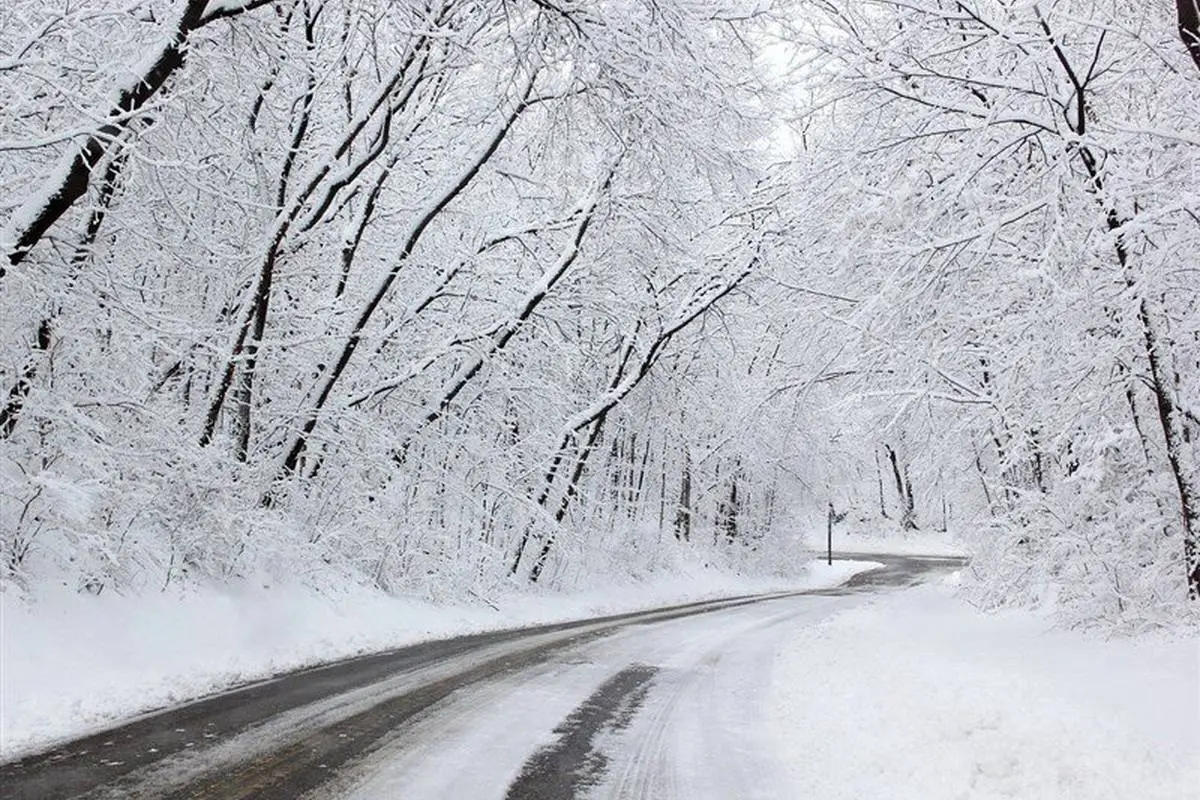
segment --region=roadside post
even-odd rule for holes
[[[834,507],[831,500],[828,507],[827,530],[827,564],[832,566],[832,531],[835,515]]]

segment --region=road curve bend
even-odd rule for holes
[[[486,633],[424,643],[295,672],[143,716],[112,728],[0,766],[0,799],[41,800],[48,798],[259,798],[338,797],[353,794],[367,772],[385,762],[417,764],[432,757],[429,744],[420,746],[421,727],[468,688],[490,687],[494,701],[530,705],[520,696],[505,700],[504,691],[535,691],[549,679],[591,661],[578,691],[587,690],[577,708],[568,708],[550,732],[553,742],[518,757],[516,774],[506,774],[508,800],[573,797],[595,781],[606,765],[593,744],[597,738],[629,726],[651,686],[669,685],[674,678],[661,666],[580,655],[623,632],[661,630],[653,626],[794,598],[849,597],[920,583],[931,574],[960,568],[964,560],[946,557],[837,554],[839,558],[870,560],[884,565],[833,589],[727,598],[589,620]],[[753,629],[787,615],[755,614],[762,618],[745,622]],[[669,663],[669,654],[649,652],[654,660]],[[648,779],[629,766],[632,781]]]

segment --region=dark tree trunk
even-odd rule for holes
[[[237,386],[234,391],[234,453],[239,461],[245,462],[248,457],[252,428],[252,415],[259,350],[264,339],[272,295],[273,278],[278,258],[277,248],[272,248],[267,257],[270,264],[254,299],[252,331],[246,345]],[[315,74],[310,71],[307,76],[303,94],[294,106],[297,110],[292,121],[292,135],[282,163],[276,189],[275,206],[277,214],[284,214],[292,173],[310,127],[313,104],[317,83]],[[315,34],[316,14],[304,3],[305,22],[304,29],[307,49],[311,52],[316,49]]]
[[[915,505],[911,483],[907,478],[907,466],[902,470],[896,452],[889,445],[884,445],[891,467],[901,508],[900,519],[901,526],[905,530],[916,530]]]
[[[676,538],[683,541],[690,541],[692,512],[691,507],[692,482],[690,458],[685,452],[685,457],[680,482],[679,496],[674,524],[674,529]]]
[[[37,374],[40,358],[49,348],[51,341],[51,320],[48,316],[40,323],[33,345],[33,351],[17,382],[10,390],[4,406],[0,411],[0,438],[8,438],[15,428],[17,420]]]
[[[1181,38],[1198,69],[1200,69],[1200,0],[1176,0],[1178,15],[1178,26]]]
[[[719,514],[719,528],[724,535],[725,541],[730,544],[737,540],[739,532],[739,517],[740,507],[738,471],[736,469],[730,482],[729,491],[726,499],[722,502]]]
[[[108,115],[109,121],[97,127],[65,159],[64,168],[54,173],[38,191],[42,206],[27,216],[27,221],[14,230],[12,245],[6,255],[8,264],[14,266],[19,265],[45,234],[87,191],[94,168],[117,143],[135,116],[160,90],[185,61],[188,39],[194,31],[218,19],[228,18],[266,4],[269,0],[249,0],[240,6],[233,6],[205,15],[209,0],[185,0],[176,28],[154,58],[132,84],[118,92]],[[0,279],[6,275],[5,266],[0,263]]]
[[[1186,450],[1190,445],[1186,441],[1186,421],[1177,400],[1176,389],[1169,381],[1170,372],[1166,364],[1168,348],[1164,337],[1157,329],[1155,316],[1144,298],[1139,305],[1139,317],[1151,374],[1151,388],[1154,394],[1159,421],[1166,447],[1166,455],[1178,494],[1180,514],[1183,530],[1184,554],[1188,596],[1194,600],[1200,600],[1200,476],[1189,468]]]
[[[1132,268],[1125,228],[1129,221],[1118,210],[1112,199],[1107,196],[1103,172],[1103,156],[1084,143],[1076,151],[1088,177],[1089,187],[1101,207],[1107,228],[1114,237],[1114,252],[1127,288],[1138,293],[1139,299],[1137,317],[1142,349],[1149,366],[1149,386],[1155,399],[1156,414],[1166,451],[1170,473],[1178,493],[1179,513],[1183,536],[1183,550],[1187,592],[1191,599],[1200,601],[1200,476],[1190,463],[1186,431],[1186,415],[1178,400],[1174,371],[1171,367],[1171,342],[1166,332],[1158,327],[1165,316],[1152,307],[1152,299],[1140,290],[1138,277]],[[1081,141],[1085,141],[1088,119],[1085,96],[1091,76],[1082,79],[1044,21],[1042,25],[1055,55],[1074,88],[1077,109],[1069,124]],[[1195,33],[1200,22],[1197,0],[1177,0],[1181,31],[1193,57],[1197,56]]]
[[[881,516],[884,519],[889,519],[886,507],[883,475],[878,452],[876,449],[875,457],[877,472],[878,497]]]
[[[32,346],[32,350],[18,380],[10,390],[4,405],[0,410],[0,439],[11,437],[37,374],[39,365],[46,356],[52,341],[55,322],[62,310],[61,306],[40,321]],[[127,160],[127,152],[117,152],[109,161],[93,210],[89,215],[82,239],[76,247],[71,260],[70,283],[75,281],[92,256],[94,246],[120,184],[121,172]]]
[[[569,482],[560,500],[554,516],[555,524],[561,525],[573,500],[578,492],[578,487],[590,456],[593,451],[605,424],[607,415],[602,413],[594,422],[584,445],[577,455]],[[546,535],[530,574],[530,583],[537,583],[540,579],[555,541],[554,534]]]

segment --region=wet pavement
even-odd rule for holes
[[[836,553],[834,558],[875,561],[882,565],[832,589],[731,598],[583,621],[433,641],[292,673],[141,717],[111,729],[0,766],[0,798],[15,800],[55,798],[295,798],[319,787],[381,746],[397,729],[462,688],[504,676],[559,657],[561,653],[629,626],[714,612],[784,597],[848,595],[910,586],[962,567],[963,558]],[[506,796],[510,800],[577,797],[598,767],[590,743],[602,731],[617,728],[632,714],[654,673],[652,666],[632,665],[614,675],[554,730],[555,741],[532,754]]]

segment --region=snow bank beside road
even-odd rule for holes
[[[1177,800],[1192,796],[1200,782],[1200,640],[1162,637],[1101,641],[1070,632],[1050,631],[1048,623],[1027,611],[984,615],[954,599],[945,588],[931,586],[883,596],[800,632],[778,656],[766,723],[792,775],[796,797],[943,800],[1001,798],[1060,800]]]
[[[248,587],[135,597],[66,595],[26,606],[0,593],[0,759],[6,760],[49,743],[103,727],[125,717],[301,667],[419,641],[479,631],[582,618],[703,599],[778,590],[834,586],[874,564],[836,561],[832,566],[814,562],[805,579],[790,582],[753,580],[708,570],[646,583],[570,595],[515,595],[486,605],[438,606],[364,590],[325,595],[294,587]]]

